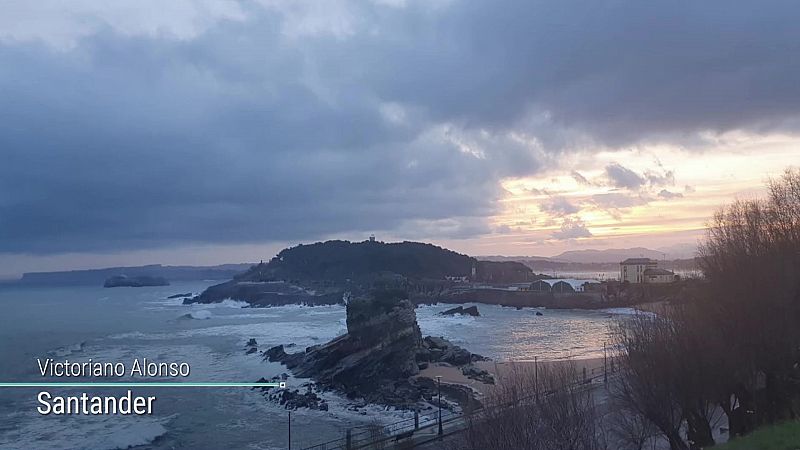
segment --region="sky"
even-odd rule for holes
[[[800,5],[795,1],[663,1],[409,0],[188,0],[48,1],[4,1],[0,7],[0,278],[31,271],[143,264],[210,264],[268,259],[285,246],[334,238],[429,241],[473,255],[555,255],[566,250],[644,247],[690,255],[715,209],[735,199],[762,196],[765,182],[800,161]]]

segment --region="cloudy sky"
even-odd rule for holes
[[[284,245],[330,238],[362,239],[374,232],[382,240],[407,239],[433,241],[471,254],[553,255],[569,249],[643,246],[684,250],[695,244],[712,210],[729,200],[759,195],[765,180],[800,161],[800,5],[795,1],[576,1],[404,0],[236,1],[200,0],[70,1],[3,1],[0,11],[0,276],[36,270],[157,262],[199,264],[267,259]]]

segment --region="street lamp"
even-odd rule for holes
[[[438,401],[438,435],[441,436],[443,435],[442,417],[441,404],[441,375],[436,376],[437,381]]]
[[[534,387],[535,399],[538,404],[539,398],[539,394],[538,389],[539,391],[538,378],[538,358],[536,355],[534,358]]]

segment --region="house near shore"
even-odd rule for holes
[[[676,275],[671,271],[659,268],[654,269],[649,269],[644,272],[645,278],[645,283],[670,283],[676,280]]]
[[[664,269],[658,267],[658,261],[648,258],[630,258],[620,262],[620,281],[635,284],[649,283],[654,284],[674,282],[675,278],[674,272]]]

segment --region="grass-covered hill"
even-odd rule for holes
[[[269,262],[256,265],[230,281],[210,287],[199,296],[185,300],[184,303],[207,303],[218,302],[228,298],[245,301],[257,306],[273,306],[297,303],[318,305],[341,302],[346,292],[356,295],[378,288],[399,288],[417,296],[436,297],[457,282],[449,277],[461,277],[474,282],[509,283],[532,281],[535,277],[529,267],[517,262],[478,261],[474,258],[430,244],[414,242],[385,243],[373,241],[355,242],[333,240],[284,249]],[[476,276],[472,277],[473,266],[476,270]]]
[[[479,261],[469,256],[427,243],[409,242],[386,243],[374,241],[353,242],[338,240],[333,240],[284,249],[268,263],[256,265],[236,279],[250,281],[265,281],[278,280],[295,281],[324,280],[333,282],[374,280],[378,278],[398,276],[413,280],[439,280],[448,277],[470,276],[475,265],[477,273],[477,281],[512,282],[532,280],[531,270],[522,264],[514,262],[501,262]]]

